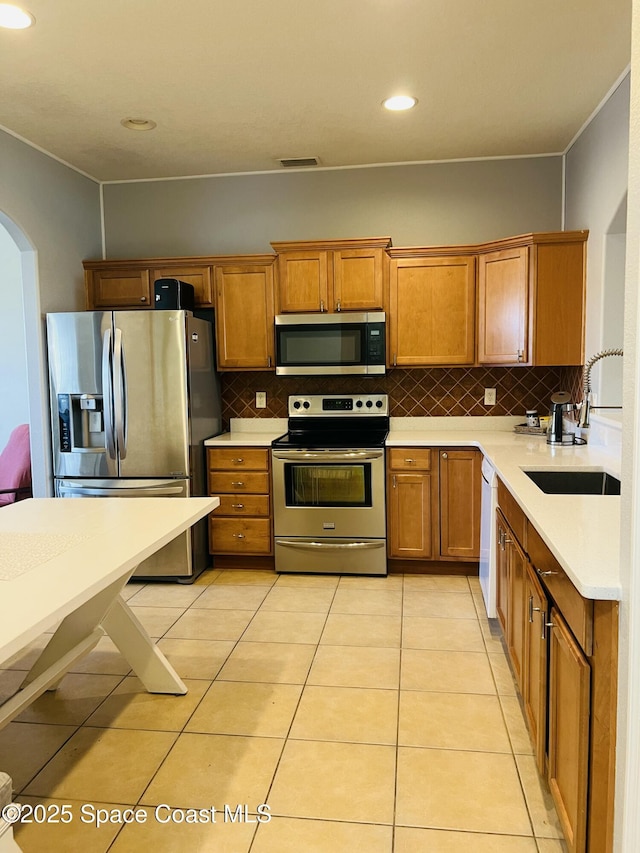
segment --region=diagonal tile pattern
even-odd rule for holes
[[[129,584],[128,597],[190,689],[184,697],[146,694],[113,645],[105,640],[52,692],[0,732],[0,768],[13,775],[18,801],[52,811],[66,805],[72,822],[16,825],[16,838],[25,853],[72,849],[90,853],[125,853],[151,847],[158,853],[184,849],[225,853],[423,853],[543,853],[566,850],[546,785],[540,781],[502,644],[483,611],[477,578],[401,575],[382,578],[348,578],[210,570],[188,589],[170,584]],[[34,657],[28,648],[0,673],[0,691],[9,691]],[[79,819],[100,808],[111,817],[100,827]],[[138,819],[126,823],[117,816],[132,808]],[[258,807],[266,802],[272,819],[266,822]]]
[[[577,402],[581,397],[581,367],[453,367],[447,368],[390,369],[385,376],[376,378],[375,389],[371,389],[371,379],[354,377],[305,377],[305,394],[352,394],[377,392],[389,394],[391,417],[524,415],[527,408],[536,408],[542,413],[549,410],[551,394],[559,390],[567,390]],[[222,389],[223,421],[228,428],[229,418],[287,418],[287,396],[300,393],[300,383],[297,377],[277,377],[270,373],[226,373],[222,375]],[[489,409],[483,403],[485,387],[497,388],[497,404]],[[255,411],[255,397],[256,389],[267,393],[267,408]]]

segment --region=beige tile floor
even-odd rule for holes
[[[266,572],[208,571],[194,585],[130,584],[126,591],[131,607],[189,686],[186,696],[154,696],[145,692],[107,637],[66,676],[56,692],[45,694],[0,733],[0,767],[13,776],[17,801],[32,806],[33,822],[16,826],[16,837],[25,853],[125,851],[251,853],[557,853],[565,848],[547,789],[540,782],[502,643],[484,615],[477,578],[409,576],[382,578],[279,576]],[[46,637],[0,672],[0,694],[12,692]],[[268,805],[271,821],[258,820],[260,804]]]

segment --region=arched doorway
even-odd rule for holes
[[[51,494],[51,474],[46,360],[44,353],[43,319],[41,315],[37,275],[37,254],[33,245],[25,233],[13,220],[0,210],[0,228],[3,232],[2,239],[8,254],[10,270],[5,283],[4,275],[0,284],[0,293],[4,299],[4,288],[18,288],[21,292],[9,294],[7,324],[12,324],[8,353],[10,362],[2,365],[6,371],[15,371],[15,379],[9,378],[8,384],[20,417],[30,424],[33,489],[34,496],[45,496]]]

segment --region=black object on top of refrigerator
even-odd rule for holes
[[[184,310],[140,311],[71,312],[47,315],[53,463],[56,497],[129,497],[200,496],[206,494],[205,439],[221,431],[220,389],[214,366],[213,326]],[[208,565],[207,522],[205,518],[138,566],[134,576],[191,581]]]

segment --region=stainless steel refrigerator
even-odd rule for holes
[[[48,313],[47,324],[55,495],[61,497],[182,497],[206,495],[205,439],[220,432],[221,420],[219,385],[214,363],[213,325],[183,310]],[[136,569],[135,576],[191,581],[208,563],[207,524],[206,518],[145,561]]]

